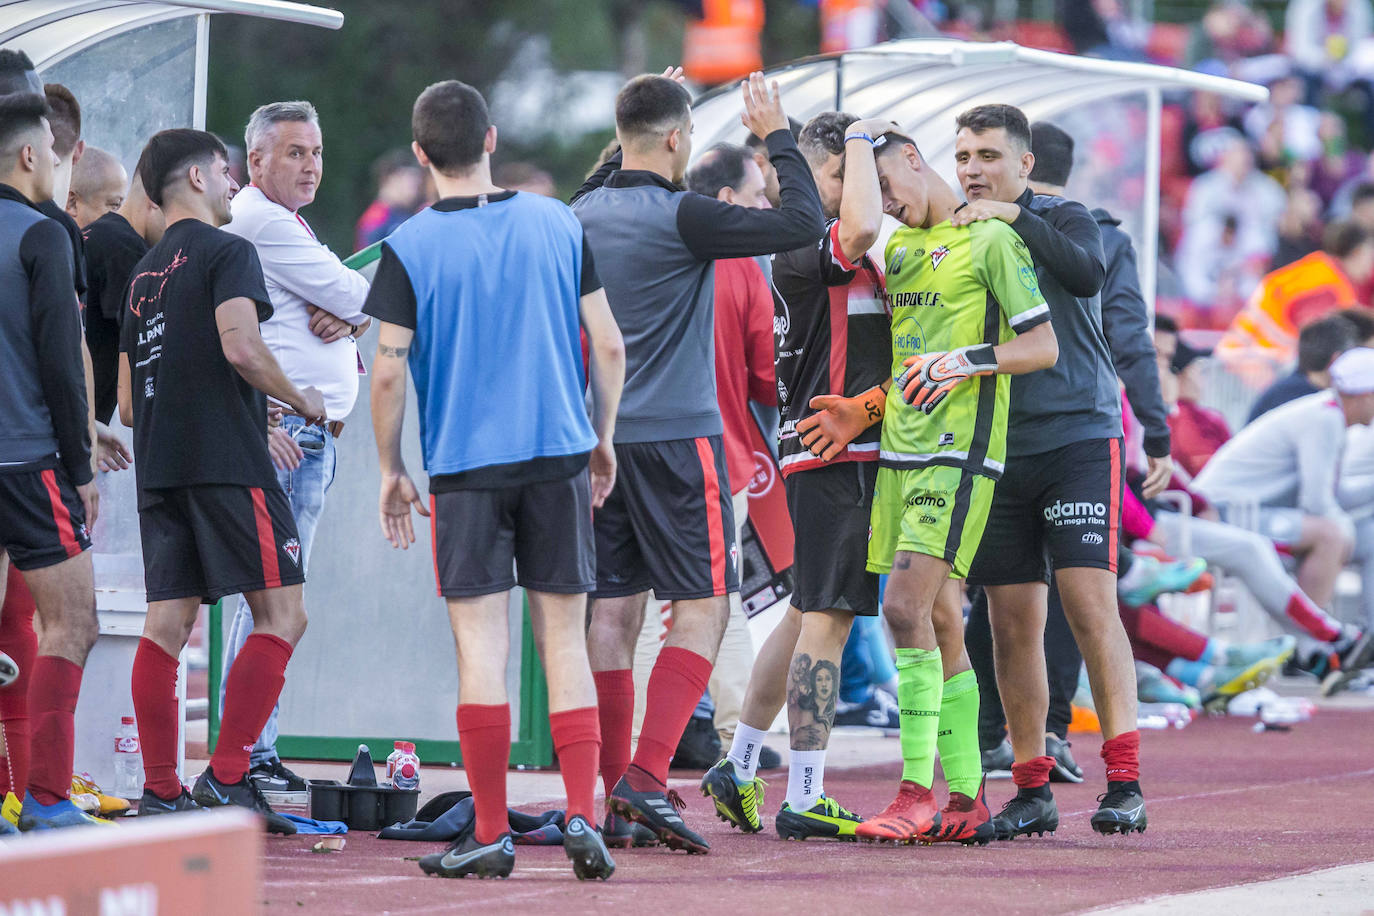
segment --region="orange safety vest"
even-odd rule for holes
[[[687,78],[699,83],[716,84],[740,78],[753,71],[762,69],[761,32],[764,20],[764,0],[703,0],[704,18],[698,21],[689,20],[685,31],[682,65]]]
[[[1359,305],[1360,299],[1356,289],[1336,260],[1323,252],[1317,251],[1266,275],[1242,311],[1237,314],[1216,347],[1215,353],[1230,369],[1253,385],[1262,386],[1272,380],[1277,370],[1295,360],[1298,333],[1303,326],[1336,310]]]

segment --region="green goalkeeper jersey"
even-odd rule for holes
[[[904,227],[892,234],[886,249],[886,282],[892,308],[893,378],[904,372],[903,362],[912,355],[947,351],[969,345],[1002,343],[1050,319],[1049,309],[1039,290],[1035,267],[1024,243],[1009,225],[999,220],[985,220],[955,229],[947,220],[929,229]],[[897,470],[946,465],[997,478],[1005,461],[1010,377],[1002,374],[972,378],[954,388],[930,416],[907,404],[896,390],[889,399],[882,430],[880,464]]]

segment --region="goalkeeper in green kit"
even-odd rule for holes
[[[978,688],[963,645],[962,607],[958,584],[977,550],[1005,453],[1010,376],[1053,366],[1059,351],[1029,252],[1014,231],[999,221],[985,221],[954,229],[948,220],[961,205],[955,191],[925,162],[913,140],[892,131],[875,137],[847,136],[847,156],[860,155],[867,147],[875,158],[884,211],[904,224],[887,243],[885,263],[892,318],[894,388],[884,417],[868,559],[869,571],[889,574],[883,611],[896,643],[903,771],[897,796],[887,809],[857,827],[858,838],[896,842],[988,842],[994,833],[984,798],[977,734]],[[937,746],[951,794],[942,811],[931,785]]]

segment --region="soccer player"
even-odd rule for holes
[[[1009,105],[987,105],[968,110],[957,118],[956,171],[969,203],[956,217],[957,224],[996,220],[1010,225],[1034,257],[1062,348],[1055,367],[1012,382],[1008,459],[969,580],[987,590],[995,664],[1015,759],[1011,772],[1019,791],[998,816],[999,838],[1056,830],[1059,816],[1047,781],[1056,761],[1045,752],[1048,681],[1043,646],[1050,576],[1053,572],[1066,617],[1083,656],[1103,729],[1108,788],[1090,822],[1102,833],[1142,830],[1147,822],[1139,784],[1139,734],[1136,728],[1136,683],[1130,645],[1116,607],[1117,563],[1123,479],[1120,391],[1098,297],[1107,271],[1097,222],[1081,204],[1061,197],[1037,196],[1026,185],[1034,164],[1029,125],[1023,113]],[[1172,475],[1167,442],[1151,436],[1144,494],[1154,496]]]
[[[885,811],[856,828],[859,838],[900,842],[918,839],[988,842],[993,832],[984,796],[977,738],[978,687],[963,646],[962,607],[953,577],[964,578],[980,542],[996,482],[1006,459],[1010,376],[1053,366],[1059,349],[1026,247],[1007,226],[994,223],[955,224],[958,196],[929,166],[913,141],[895,132],[871,140],[886,212],[904,224],[888,241],[886,278],[892,313],[892,370],[900,397],[890,397],[883,426],[868,559],[869,571],[889,573],[883,609],[896,644],[903,769],[899,793]],[[950,790],[949,804],[941,812],[932,786],[936,747]],[[856,136],[846,147],[850,163],[870,141]]]
[[[881,271],[865,254],[881,231],[882,205],[872,156],[864,149],[846,166],[846,131],[861,139],[890,126],[889,122],[865,122],[843,112],[826,112],[813,117],[801,130],[798,145],[808,164],[829,224],[822,238],[774,257],[775,356],[781,421],[779,432],[780,465],[795,533],[794,588],[790,607],[762,648],[750,677],[740,724],[726,758],[706,773],[701,785],[722,816],[747,833],[761,831],[762,782],[756,776],[763,737],[785,701],[788,709],[791,748],[787,797],[774,823],[782,838],[852,837],[860,819],[824,794],[824,764],[839,686],[839,660],[856,615],[878,614],[877,577],[865,569],[880,422],[890,380],[891,344]]]
[[[380,322],[377,354],[372,367],[371,407],[381,466],[380,516],[383,532],[395,548],[414,542],[410,506],[431,518],[438,591],[446,600],[456,644],[460,695],[456,718],[465,769],[475,798],[475,828],[445,851],[420,858],[421,870],[446,877],[509,875],[515,861],[507,818],[505,772],[509,764],[511,716],[506,690],[509,591],[517,582],[527,590],[535,636],[548,681],[550,730],[568,796],[564,848],[578,878],[609,878],[616,867],[596,826],[594,796],[601,735],[585,638],[586,596],[596,584],[592,516],[616,483],[617,460],[612,445],[624,369],[624,348],[579,222],[559,200],[493,186],[489,162],[498,137],[480,93],[452,79],[429,86],[416,100],[412,117],[415,157],[429,171],[442,199],[403,224],[386,239],[364,311]],[[430,496],[427,509],[405,467],[401,450],[407,361],[416,386]],[[579,324],[590,341],[593,418],[587,416]]]
[[[295,826],[274,812],[247,776],[249,753],[281,691],[286,665],[306,625],[300,543],[286,496],[279,486],[267,449],[266,394],[311,420],[326,420],[321,392],[291,384],[263,342],[258,324],[273,314],[259,261],[251,243],[219,229],[231,219],[230,198],[239,188],[230,175],[225,146],[209,132],[174,128],[152,136],[137,165],[150,199],[165,212],[167,231],[138,263],[130,280],[122,328],[118,395],[121,419],[133,429],[148,613],[132,672],[132,694],[146,774],[139,815],[165,814],[200,807],[235,805],[262,814],[271,833],[294,834]],[[255,630],[244,645],[228,679],[220,737],[211,761],[188,795],[176,774],[178,656],[187,642],[199,605],[243,592],[254,611]]]
[[[68,800],[74,749],[74,716],[85,660],[98,634],[88,527],[96,520],[98,499],[91,460],[92,439],[82,362],[79,304],[73,288],[73,254],[69,236],[56,222],[42,215],[36,204],[52,199],[56,162],[46,103],[35,78],[0,94],[0,267],[6,280],[0,286],[0,444],[0,573],[12,561],[35,603],[44,634],[23,661],[24,683],[10,686],[26,703],[33,739],[7,728],[10,787],[24,795],[18,828],[28,830],[96,823]],[[19,52],[0,51],[0,70],[14,66],[32,72],[27,56]],[[0,817],[0,833],[13,831]]]
[[[586,182],[572,204],[599,263],[604,264],[607,297],[627,343],[627,380],[614,442],[621,480],[595,518],[597,583],[589,641],[602,718],[603,747],[602,774],[612,812],[647,825],[669,847],[705,854],[710,847],[677,815],[680,800],[665,787],[670,758],[707,683],[728,617],[728,592],[738,589],[737,549],[713,365],[713,261],[772,253],[815,242],[824,230],[814,183],[791,135],[776,89],[755,73],[743,87],[746,126],[765,140],[780,181],[781,206],[775,210],[746,208],[678,189],[691,153],[691,97],[671,74],[636,77],[620,90],[616,104],[617,133],[623,149]],[[629,756],[633,706],[632,657],[649,590],[673,604],[673,627],[649,677],[643,726],[633,760]]]

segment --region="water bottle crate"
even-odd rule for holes
[[[378,830],[387,825],[411,820],[415,817],[420,793],[418,789],[398,789],[387,786],[357,786],[341,784],[336,780],[307,780],[309,817],[319,820],[343,821],[351,830]]]

